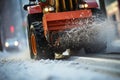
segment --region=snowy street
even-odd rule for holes
[[[95,57],[96,56],[92,57],[72,57],[66,60],[32,60],[28,58],[24,57],[25,56],[24,53],[22,55],[24,56],[21,58],[17,56],[19,56],[19,52],[18,55],[10,56],[9,55],[9,59],[6,55],[5,57],[0,59],[0,80],[107,80],[105,79],[112,80],[120,80],[120,61],[115,59],[111,59]],[[6,53],[7,55],[9,54],[7,53]]]
[[[112,80],[120,80],[120,56],[118,53],[104,54],[94,54],[79,56],[71,56],[70,58],[63,60],[34,60],[30,59],[29,50],[27,49],[23,49],[23,51],[19,52],[10,53],[5,51],[0,53],[0,80],[107,80],[105,79]],[[120,41],[119,42],[118,40],[113,42],[110,50],[114,48],[115,51],[119,51],[119,47]],[[80,51],[81,54],[83,54],[83,51]],[[109,51],[108,51],[109,53],[111,52]]]

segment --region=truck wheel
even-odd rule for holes
[[[30,45],[31,49],[30,50],[31,55],[30,53],[31,57],[31,58],[36,59],[37,57],[37,52],[38,54],[37,50],[38,52],[37,48],[36,39],[35,35],[33,31],[32,30],[30,36],[31,34],[30,39],[31,43],[30,41],[31,44]]]
[[[54,53],[53,55],[52,51],[48,45],[48,44],[44,36],[44,31],[43,30],[42,23],[38,22],[36,22],[32,23],[32,25],[30,26],[29,35],[29,40],[30,54],[32,59],[53,59],[54,57]]]

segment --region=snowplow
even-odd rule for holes
[[[24,6],[24,10],[27,10],[28,12],[28,17],[27,15],[28,23],[27,31],[28,33],[28,39],[30,51],[30,54],[32,59],[54,59],[55,57],[55,53],[60,53],[60,54],[66,50],[67,49],[75,50],[82,47],[86,47],[81,44],[79,45],[80,44],[75,42],[78,40],[72,38],[73,42],[72,40],[71,42],[71,38],[67,38],[68,36],[66,32],[69,31],[69,32],[75,29],[77,29],[89,24],[89,25],[93,23],[93,22],[98,19],[93,19],[92,16],[95,15],[96,17],[97,12],[101,12],[96,8],[98,8],[98,4],[97,4],[96,0],[37,0],[39,1],[33,0],[29,0],[29,4],[25,5]],[[87,47],[85,48],[86,52],[93,51],[93,47]],[[77,46],[71,45],[77,43]],[[76,34],[73,34],[72,37],[76,36]],[[94,48],[95,52],[96,52],[97,48],[96,51]],[[80,42],[79,40],[78,42]],[[90,49],[92,48],[92,50]],[[101,16],[101,13],[100,14]]]

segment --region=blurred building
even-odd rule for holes
[[[118,0],[119,8],[119,13],[120,11],[120,0]]]
[[[105,0],[106,6],[106,8],[108,19],[112,20],[114,25],[115,25],[115,28],[117,36],[120,37],[120,1],[118,0]]]
[[[108,7],[106,7],[108,18],[110,18],[114,20],[115,21],[120,21],[120,16],[119,13],[120,15],[119,10],[119,5],[118,1],[120,0],[108,0],[110,1],[106,0],[105,0],[106,2],[106,6]]]

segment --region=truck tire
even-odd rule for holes
[[[29,32],[28,37],[29,41],[28,39],[29,43],[30,53],[30,55],[32,59],[54,59],[54,55],[52,51],[51,47],[48,46],[48,43],[44,35],[44,33],[42,23],[38,22],[34,22],[31,24],[28,34]]]

